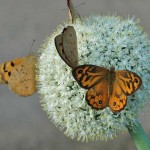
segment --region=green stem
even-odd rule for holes
[[[135,130],[131,129],[133,128],[128,127],[128,130],[132,138],[133,139],[136,146],[137,150],[150,150],[150,141],[143,129],[140,123],[137,121],[137,125]]]

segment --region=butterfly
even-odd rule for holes
[[[142,81],[140,77],[135,73],[127,70],[119,70],[115,71],[114,67],[109,70],[105,68],[99,66],[91,65],[81,65],[76,67],[72,70],[72,72],[73,76],[79,85],[83,88],[88,90],[85,98],[88,104],[93,108],[98,110],[100,109],[101,110],[107,107],[109,107],[110,108],[112,112],[119,112],[124,109],[127,103],[127,96],[134,94],[140,87],[142,85]]]
[[[75,68],[78,64],[78,54],[77,43],[77,39],[76,32],[73,26],[67,26],[59,36],[58,34],[55,38],[55,44],[57,51],[60,56],[65,62],[66,64],[72,68]]]
[[[3,84],[8,84],[9,89],[15,93],[20,96],[29,96],[35,93],[36,91],[35,71],[35,69],[36,58],[33,54],[29,54],[28,56],[20,58],[18,58],[5,62],[0,65],[0,83]]]

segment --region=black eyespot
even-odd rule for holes
[[[13,68],[15,64],[12,62],[11,61],[11,65]]]
[[[4,72],[6,68],[6,62],[3,67]]]
[[[135,77],[134,82],[137,83],[138,83],[138,81]]]
[[[8,76],[10,77],[11,76],[11,72],[8,72]]]
[[[82,73],[83,72],[80,68],[80,70],[78,70],[78,74]]]
[[[102,104],[102,100],[98,100],[100,101],[97,103]]]
[[[116,102],[115,103],[114,101],[113,106],[116,106]]]

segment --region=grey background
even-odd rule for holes
[[[54,126],[40,106],[38,93],[30,97],[19,97],[9,91],[7,86],[4,85],[0,85],[0,150],[59,150],[57,149],[65,150],[98,150],[96,149],[107,150],[111,149],[120,150],[131,150],[135,149],[134,145],[128,133],[120,134],[118,137],[111,141],[105,142],[100,142],[102,141],[84,143],[69,139],[59,129]],[[37,39],[33,47],[33,51],[37,53],[37,51],[45,38],[51,34],[55,28],[67,18],[67,13],[66,0],[0,0],[0,63],[1,63],[10,59],[27,55],[29,51],[33,39]],[[150,34],[150,0],[77,0],[73,0],[74,5],[77,5],[81,3],[85,3],[85,5],[81,5],[75,9],[77,9],[81,16],[87,16],[91,14],[95,14],[101,12],[101,14],[116,13],[124,17],[130,16],[134,16],[141,19],[141,24],[146,32]],[[140,114],[140,119],[146,132],[150,135],[150,110],[149,112],[150,103],[144,108],[144,112]]]

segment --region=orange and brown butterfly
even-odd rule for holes
[[[20,58],[18,58],[5,62],[1,64],[0,65],[0,83],[3,84],[8,84],[10,90],[17,94],[17,95],[22,96],[28,96],[33,95],[36,91],[35,71],[35,69],[36,58],[33,54],[29,54],[28,56]]]
[[[73,26],[67,26],[59,36],[58,34],[55,38],[55,45],[58,53],[65,63],[72,68],[75,68],[78,64],[78,54],[77,43],[77,39],[76,32]]]
[[[136,73],[126,70],[119,70],[115,71],[114,68],[113,68],[109,70],[105,68],[99,66],[91,65],[80,65],[73,69],[72,72],[73,76],[78,83],[82,88],[88,89],[87,93],[86,94],[86,98],[85,98],[88,104],[93,108],[98,110],[101,109],[101,110],[107,107],[109,107],[112,111],[113,112],[119,112],[124,109],[127,103],[127,96],[134,94],[140,87],[142,83],[142,81],[140,77]]]

